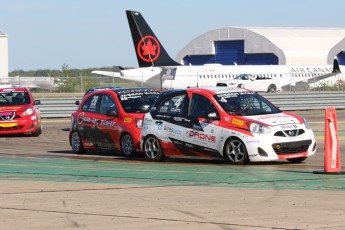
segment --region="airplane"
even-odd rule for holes
[[[57,84],[55,83],[53,78],[49,77],[29,77],[16,76],[12,77],[8,77],[8,83],[10,86],[8,87],[27,87],[31,89],[43,89],[51,91],[53,91],[57,88]]]
[[[163,90],[193,87],[216,86],[217,82],[221,80],[230,79],[241,74],[253,74],[265,78],[275,78],[280,80],[283,91],[288,90],[297,89],[297,85],[302,84],[316,83],[321,80],[333,77],[345,70],[344,67],[340,67],[336,58],[333,65],[315,66],[300,66],[278,65],[231,65],[209,64],[190,66],[182,65],[171,58],[168,54],[143,17],[140,12],[127,10],[126,13],[138,62],[140,68],[126,69],[117,72],[113,72],[96,70],[91,73],[120,78],[139,83],[146,86]]]
[[[0,88],[11,88],[12,86],[12,84],[10,82],[6,81],[0,81]]]

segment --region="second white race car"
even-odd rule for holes
[[[224,80],[218,82],[216,86],[227,86],[245,88],[254,91],[259,92],[263,92],[274,93],[278,91],[282,91],[281,85],[278,79],[268,78],[261,78],[254,75],[246,74],[241,74],[243,75],[239,75],[232,79]]]

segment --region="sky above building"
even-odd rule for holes
[[[222,0],[205,1],[195,0],[184,1],[180,0],[171,1],[153,0],[149,1],[129,0],[31,0],[0,0],[0,31],[8,35],[9,51],[9,71],[22,70],[53,69],[61,69],[62,65],[66,64],[71,68],[94,68],[114,66],[134,67],[138,66],[128,25],[125,10],[135,10],[141,12],[171,57],[175,58],[178,52],[194,38],[213,29],[236,26],[273,27],[345,27],[344,0],[332,0],[328,1],[320,0],[248,0],[244,1]]]

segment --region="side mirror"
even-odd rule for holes
[[[39,100],[34,100],[34,105],[40,105],[41,103],[41,101]]]
[[[108,116],[118,117],[119,115],[119,114],[116,110],[112,109],[113,110],[108,110],[106,113],[107,117]]]
[[[220,120],[220,116],[215,112],[211,112],[213,113],[210,113],[206,116],[210,119],[217,120]]]
[[[75,100],[75,105],[80,105],[80,101],[78,99],[76,102]]]

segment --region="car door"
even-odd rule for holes
[[[96,127],[95,132],[97,132],[98,138],[98,142],[99,148],[106,149],[110,149],[119,150],[119,146],[116,146],[116,141],[119,137],[118,128],[119,112],[118,107],[112,94],[102,93],[100,101],[99,109],[96,114]],[[110,111],[114,112],[110,115],[109,113]]]
[[[190,96],[191,100],[189,108],[189,115],[190,125],[186,129],[186,133],[184,137],[184,142],[192,149],[190,150],[198,151],[200,156],[201,155],[205,154],[209,156],[218,156],[217,146],[218,146],[220,135],[219,137],[220,129],[219,125],[220,121],[220,114],[211,100],[207,97],[203,95],[196,93],[192,93]]]
[[[94,94],[86,99],[81,106],[81,112],[78,114],[77,119],[77,129],[79,133],[84,146],[89,147],[96,148],[98,143],[97,142],[97,137],[95,132],[97,119],[94,117],[97,117],[97,113],[101,100],[101,96],[98,94]]]
[[[157,108],[157,113],[152,114],[156,127],[157,125],[158,131],[157,136],[164,141],[171,142],[178,148],[183,148],[183,142],[185,131],[190,125],[188,117],[188,109],[189,99],[185,90],[184,92],[176,94],[169,95]]]

